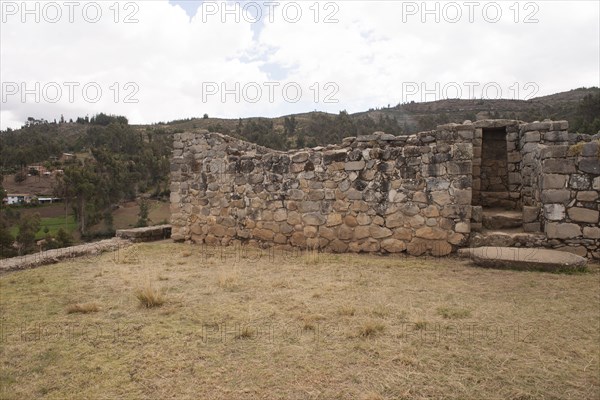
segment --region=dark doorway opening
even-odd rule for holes
[[[506,128],[501,126],[500,128],[484,128],[482,131],[481,182],[480,190],[481,194],[480,205],[485,208],[514,209],[514,201],[510,200],[509,180],[508,169],[507,151]]]
[[[522,230],[522,211],[517,209],[519,193],[511,193],[509,177],[508,148],[506,126],[497,128],[482,128],[482,135],[479,205],[482,209],[482,218],[483,228],[492,231]]]

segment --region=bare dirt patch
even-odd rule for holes
[[[352,255],[307,254],[235,249],[217,249],[167,243],[138,244],[99,257],[96,263],[73,261],[0,276],[2,329],[0,379],[2,399],[44,398],[335,399],[403,399],[448,398],[475,399],[597,399],[600,393],[599,370],[599,272],[594,265],[588,273],[573,275],[479,269],[458,258],[424,259]],[[147,308],[135,297],[147,284],[160,293],[164,301],[160,307]],[[98,311],[88,313],[68,313],[69,305],[94,303]]]

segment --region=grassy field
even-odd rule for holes
[[[136,202],[129,202],[121,204],[121,207],[113,212],[113,222],[116,229],[127,229],[135,226],[139,218],[139,204]],[[149,200],[149,225],[157,225],[165,222],[168,223],[170,216],[170,202],[162,202],[154,200]]]
[[[572,275],[479,269],[469,265],[467,260],[271,252],[230,248],[223,250],[163,242],[133,246],[100,256],[3,275],[0,280],[2,330],[0,375],[1,399],[143,399],[428,399],[432,398],[487,399],[598,399],[600,394],[599,355],[600,294],[598,265],[586,273]]]
[[[28,215],[39,213],[41,217],[41,224],[40,229],[36,235],[37,240],[45,238],[44,227],[49,227],[49,233],[54,235],[61,227],[78,239],[77,222],[72,214],[68,216],[65,223],[65,217],[64,204],[52,204],[35,207],[14,209],[24,215]],[[139,204],[135,202],[122,203],[121,207],[113,212],[113,223],[114,229],[124,229],[134,227],[139,219]],[[162,202],[154,200],[149,200],[149,225],[156,225],[167,222],[167,224],[170,217],[170,206],[168,202]],[[93,232],[105,230],[105,225],[103,221],[95,226],[89,228]],[[10,227],[9,231],[15,238],[18,233],[18,225]]]
[[[42,239],[47,235],[43,228],[48,227],[48,234],[55,236],[58,230],[62,228],[68,232],[66,233],[74,233],[77,229],[77,223],[73,215],[69,215],[65,220],[65,216],[53,217],[49,217],[41,218],[40,226],[40,230],[36,234],[36,240]],[[13,237],[16,237],[18,233],[18,226],[12,226],[9,231]]]

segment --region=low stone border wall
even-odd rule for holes
[[[115,251],[129,246],[136,242],[160,240],[170,238],[171,230],[171,225],[161,225],[157,226],[120,230],[117,231],[116,237],[110,239],[63,248],[48,250],[22,256],[5,259],[0,259],[0,274],[6,273],[12,271],[33,268],[44,265],[56,263],[65,260],[81,257],[91,261],[93,257],[108,251]]]
[[[116,230],[116,237],[130,240],[134,242],[138,242],[153,241],[158,240],[167,239],[171,237],[171,225],[165,224],[166,225],[161,225],[139,228]]]
[[[44,265],[56,263],[64,260],[87,256],[96,256],[107,251],[113,251],[131,245],[131,241],[118,238],[113,238],[95,242],[89,243],[63,248],[48,250],[22,256],[5,259],[0,260],[0,274],[12,271],[33,268]]]

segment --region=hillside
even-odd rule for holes
[[[224,119],[204,117],[147,125],[129,125],[126,117],[101,114],[77,118],[76,122],[50,122],[29,118],[24,128],[0,132],[0,182],[8,193],[47,195],[58,194],[68,202],[73,213],[73,224],[63,234],[57,231],[54,244],[63,246],[72,241],[68,236],[76,228],[81,238],[91,239],[97,236],[110,236],[123,221],[125,214],[118,213],[119,207],[127,203],[136,204],[135,211],[129,209],[127,225],[144,224],[164,217],[150,216],[148,198],[164,202],[169,196],[169,175],[173,133],[204,129],[229,135],[275,149],[301,148],[340,142],[345,137],[381,131],[395,135],[433,129],[439,124],[486,118],[505,118],[532,121],[546,118],[569,120],[571,132],[596,133],[600,128],[600,89],[579,89],[526,101],[512,100],[446,100],[424,103],[413,103],[352,114],[342,111],[338,114],[313,112],[273,118]],[[52,221],[25,215],[2,206],[0,211],[0,257],[15,254],[14,240],[20,243],[19,252],[23,254],[34,251],[41,229]],[[46,235],[55,235],[50,228]]]
[[[257,139],[244,134],[243,129],[251,121],[265,121],[272,124],[272,131],[285,138],[287,142],[284,148],[296,147],[299,136],[304,138],[304,144],[315,144],[322,145],[339,141],[346,136],[352,136],[358,133],[371,133],[369,129],[382,130],[395,135],[400,132],[410,134],[420,131],[434,129],[437,125],[449,122],[461,122],[467,119],[472,120],[491,118],[506,118],[527,121],[542,120],[546,118],[557,120],[565,119],[570,122],[571,130],[577,130],[582,126],[578,112],[580,104],[586,96],[600,96],[600,88],[580,88],[566,92],[525,100],[500,99],[496,100],[473,100],[451,99],[428,102],[400,104],[394,107],[369,110],[347,115],[347,120],[343,112],[337,115],[320,112],[311,112],[273,118],[224,119],[214,118],[194,118],[157,124],[167,130],[176,131],[203,129],[221,132],[265,145],[269,144],[262,136]],[[347,124],[349,131],[329,134],[332,129],[328,124]],[[293,117],[297,125],[291,135],[286,127],[286,120]],[[144,124],[137,129],[148,129]]]
[[[202,129],[219,132],[277,149],[285,149],[339,143],[344,137],[371,133],[378,130],[393,134],[407,134],[433,129],[439,124],[489,118],[505,118],[532,121],[548,118],[556,120],[565,119],[569,121],[571,130],[589,130],[585,133],[596,133],[598,128],[583,125],[580,107],[583,100],[587,95],[593,104],[591,114],[600,115],[600,88],[582,88],[527,100],[473,100],[451,99],[429,102],[400,104],[394,107],[369,110],[352,114],[342,111],[338,114],[319,112],[302,113],[274,118],[255,118],[233,119],[211,118],[192,118],[145,125],[130,125],[148,142],[152,135],[167,135],[177,132]],[[24,159],[26,163],[46,161],[50,155],[59,155],[62,151],[81,152],[93,147],[93,140],[88,133],[91,124],[80,118],[77,123],[51,123],[34,125],[10,132],[2,132],[0,144],[1,165],[6,172],[13,172],[17,159]],[[28,135],[18,135],[26,131]]]

